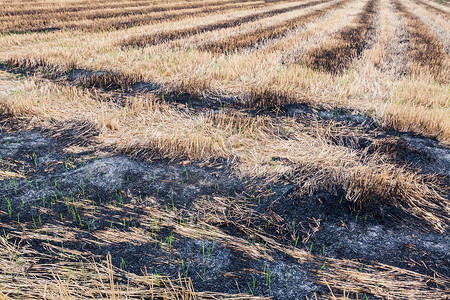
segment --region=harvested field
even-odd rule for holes
[[[280,37],[287,32],[294,29],[323,14],[321,11],[313,11],[313,12],[293,18],[271,26],[253,31],[247,32],[241,35],[231,37],[215,43],[207,43],[200,48],[202,50],[221,53],[226,53],[232,51],[240,50],[244,48],[254,46],[262,42]],[[313,1],[300,6],[300,8],[304,8],[317,5],[323,3],[323,1]]]
[[[117,7],[109,10],[101,10],[86,11],[79,13],[76,9],[71,15],[64,11],[59,11],[55,13],[37,13],[40,17],[36,19],[36,13],[32,13],[26,16],[8,16],[0,19],[2,33],[7,33],[11,32],[20,33],[50,31],[66,29],[79,29],[95,31],[100,30],[117,29],[157,22],[161,20],[176,20],[185,18],[194,15],[199,15],[203,13],[209,13],[240,8],[249,8],[262,5],[261,2],[251,2],[237,3],[231,0],[229,1],[224,1],[204,3],[196,3],[168,6],[163,6],[153,5],[141,7]]]
[[[4,0],[0,12],[0,299],[415,299],[448,299],[450,288],[450,109],[449,8],[444,2],[425,0],[291,0],[287,1],[179,0],[92,0]]]
[[[339,72],[349,64],[351,63],[352,59],[360,55],[364,48],[374,25],[375,11],[378,1],[374,0],[370,0],[363,8],[363,10],[358,16],[354,22],[354,24],[345,28],[334,37],[326,41],[308,54],[305,60],[308,64],[315,68],[320,68],[330,72]]]
[[[420,4],[418,5],[421,5],[435,13],[442,16],[448,20],[449,18],[450,20],[450,10],[444,7],[436,5],[427,1],[418,0],[413,2]]]
[[[407,27],[406,28],[411,38],[412,47],[411,48],[411,56],[413,60],[413,64],[411,68],[411,73],[428,73],[436,79],[447,83],[450,79],[450,66],[449,57],[441,40],[427,27],[425,23],[407,9],[398,1],[394,1],[395,6],[402,15],[405,21]]]
[[[179,30],[174,30],[167,32],[151,35],[147,35],[136,37],[123,41],[121,44],[125,46],[139,46],[141,47],[149,45],[154,45],[165,41],[177,39],[209,31],[217,30],[225,28],[235,27],[245,23],[255,21],[259,19],[273,16],[279,14],[301,9],[319,3],[319,2],[313,3],[293,5],[294,6],[285,7],[257,13],[246,16],[240,18],[217,22],[210,24]]]

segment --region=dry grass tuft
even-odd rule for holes
[[[10,178],[22,178],[26,177],[24,175],[17,172],[10,171],[0,170],[0,180],[2,180]]]
[[[403,269],[378,263],[366,265],[355,261],[345,260],[327,259],[324,268],[316,272],[320,283],[326,284],[332,290],[332,294],[328,299],[341,299],[333,295],[343,295],[343,297],[350,296],[363,298],[365,294],[369,294],[386,299],[446,299],[448,290],[450,287],[450,282],[449,278],[443,277],[436,277],[434,278]],[[318,267],[322,266],[323,261],[318,262]],[[430,285],[436,285],[438,288],[431,288]]]
[[[113,266],[109,253],[104,262],[86,261],[85,253],[77,253],[77,251],[70,251],[66,253],[82,260],[67,260],[69,256],[64,256],[64,249],[50,245],[49,241],[61,243],[61,240],[55,239],[58,228],[48,228],[42,236],[36,235],[27,229],[28,234],[24,232],[15,233],[22,239],[39,239],[55,252],[59,260],[55,262],[55,256],[38,252],[30,247],[17,244],[11,244],[4,236],[0,237],[0,288],[2,292],[1,296],[5,298],[16,297],[30,299],[99,299],[140,299],[144,298],[173,299],[264,299],[264,297],[260,297],[248,295],[233,295],[210,292],[195,292],[190,278],[180,278],[174,279],[164,276],[144,273],[140,275],[133,274]],[[101,240],[113,238],[113,242],[126,240],[116,236],[117,232],[109,232],[102,238],[102,233],[97,237]],[[71,234],[64,228],[59,228],[60,233],[64,233],[65,240],[71,238]],[[219,232],[215,237],[220,241],[222,237]],[[175,219],[167,221],[172,225],[176,223]],[[209,231],[201,232],[202,236],[207,236]],[[136,233],[131,232],[131,237],[136,238]],[[165,226],[164,220],[157,226]],[[153,226],[153,218],[148,226]]]
[[[99,297],[110,299],[141,299],[142,294],[152,297],[160,297],[164,299],[171,299],[182,296],[195,299],[196,295],[192,288],[192,284],[187,280],[180,279],[179,282],[172,282],[169,278],[147,275],[139,276],[127,273],[113,266],[111,262],[111,256],[107,256],[105,264],[93,262],[62,262],[55,264],[48,264],[49,257],[28,247],[10,244],[4,237],[0,237],[1,248],[0,253],[0,276],[1,280],[0,287],[4,297],[16,296],[29,299],[80,299],[85,297],[95,299]],[[129,282],[123,280],[128,277]]]

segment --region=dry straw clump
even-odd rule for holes
[[[29,247],[11,244],[2,236],[0,240],[0,289],[0,299],[13,299],[17,296],[28,299],[112,299],[140,299],[144,298],[170,299],[265,299],[261,297],[256,297],[249,295],[231,295],[208,292],[195,292],[189,278],[172,279],[161,275],[136,275],[125,271],[113,266],[109,253],[105,262],[73,261],[54,263],[50,264],[45,262],[50,260],[50,256],[38,252]]]
[[[388,299],[446,299],[446,294],[449,284],[449,279],[445,277],[436,277],[434,278],[411,271],[379,263],[369,264],[368,265],[349,260],[326,259],[326,268],[316,272],[320,282],[327,285],[331,291],[330,299],[341,299],[335,296],[344,295],[363,298],[365,293]],[[442,289],[430,289],[430,281]],[[324,262],[317,260],[318,265]]]

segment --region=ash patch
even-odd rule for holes
[[[0,136],[0,154],[4,157],[16,157],[20,154],[21,156],[25,153],[35,152],[46,147],[50,146],[51,142],[47,139],[40,133],[35,131],[20,134],[14,133]],[[43,159],[39,157],[39,160]],[[41,162],[45,162],[45,160]]]
[[[408,134],[402,134],[401,137],[407,144],[411,148],[415,150],[423,156],[428,157],[429,162],[431,160],[432,163],[427,166],[421,166],[430,172],[439,173],[443,175],[450,176],[450,149],[440,145],[437,141],[427,138],[415,136]]]
[[[450,274],[450,254],[445,250],[450,248],[450,239],[448,235],[431,232],[425,227],[421,226],[421,221],[412,219],[406,214],[391,208],[382,215],[373,215],[368,212],[356,211],[351,203],[340,197],[326,191],[321,191],[310,197],[292,198],[289,194],[290,190],[289,186],[274,188],[275,195],[260,206],[259,211],[265,211],[269,208],[273,209],[283,220],[289,233],[284,235],[284,243],[294,245],[307,251],[314,255],[343,259],[355,259],[364,262],[376,261],[384,264],[396,266],[432,276],[437,272],[444,275]],[[299,237],[298,242],[291,238],[293,236]]]
[[[302,104],[291,104],[289,105],[285,105],[283,108],[287,116],[293,117],[303,121],[305,119],[326,121],[330,120],[338,122],[342,122],[344,124],[351,127],[357,127],[363,130],[376,129],[379,125],[377,121],[370,117],[362,114],[355,110],[350,109],[338,108],[331,110],[326,110],[321,108],[317,108]]]

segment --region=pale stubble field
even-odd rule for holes
[[[141,299],[447,299],[449,291],[450,149],[450,8],[447,3],[428,0],[202,1],[142,1],[2,0],[0,4],[0,243],[0,299],[77,299],[82,298]]]

